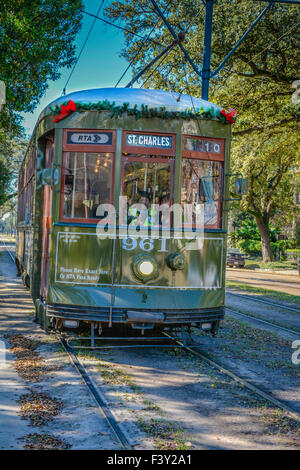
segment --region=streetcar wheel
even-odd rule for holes
[[[220,324],[220,321],[215,321],[217,322],[213,322],[213,324],[211,332],[212,336],[215,337],[217,336]]]

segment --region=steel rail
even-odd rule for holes
[[[175,342],[183,347],[183,349],[200,358],[218,370],[225,375],[229,376],[232,379],[241,384],[246,388],[255,393],[284,411],[297,421],[300,422],[300,414],[281,401],[272,396],[267,392],[258,387],[258,386],[239,376],[227,369],[222,365],[213,360],[205,353],[201,351],[193,349],[188,346],[184,346],[182,342],[174,338],[170,335],[168,333],[164,333],[165,336],[172,338]]]
[[[101,395],[97,389],[89,375],[80,361],[77,356],[72,349],[67,343],[61,334],[57,333],[57,336],[65,351],[68,355],[71,361],[77,370],[84,382],[88,388],[90,393],[95,400],[98,407],[113,433],[117,439],[121,446],[123,450],[134,450],[134,446],[131,444],[118,424],[109,407],[105,402]]]
[[[4,246],[9,255],[13,261],[14,263],[15,261],[15,260],[12,254],[8,248],[6,244],[3,240],[1,240],[1,244],[2,242]]]
[[[88,388],[90,393],[95,400],[98,407],[113,433],[124,450],[134,450],[134,447],[129,441],[119,426],[116,420],[111,411],[92,381],[89,375],[73,350],[67,343],[61,334],[57,333],[57,337],[62,345],[65,351],[81,377]],[[2,241],[3,244],[13,261],[15,261],[11,253],[8,249],[5,243]]]
[[[296,336],[298,338],[300,338],[300,333],[295,330],[283,327],[279,325],[272,322],[267,321],[253,315],[249,315],[244,313],[242,313],[237,310],[233,309],[230,307],[226,307],[226,310],[230,312],[230,311],[237,315],[251,319],[267,325],[271,327],[276,328],[283,331]]]
[[[300,309],[296,308],[298,307],[293,307],[287,306],[283,304],[280,304],[266,300],[255,298],[246,294],[239,294],[233,293],[229,291],[226,288],[226,292],[231,295],[239,297],[243,297],[249,300],[253,300],[254,301],[263,303],[267,305],[272,305],[270,306],[278,307],[282,309],[286,309],[292,311],[296,313],[300,313]]]

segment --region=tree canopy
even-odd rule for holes
[[[12,133],[18,133],[20,122],[17,113],[33,111],[46,89],[48,80],[55,80],[59,78],[61,67],[70,67],[75,59],[75,53],[74,38],[81,26],[82,12],[81,14],[82,0],[16,0],[12,2],[8,0],[2,0],[0,14],[0,79],[6,83],[6,106],[4,106],[0,116],[0,127],[2,132],[8,130]]]
[[[298,54],[300,14],[296,6],[276,4],[270,9],[228,61],[223,69],[211,80],[210,100],[226,108],[233,107],[240,113],[233,129],[232,160],[232,171],[240,171],[250,179],[249,193],[240,206],[254,216],[261,233],[264,260],[272,257],[269,232],[269,220],[280,212],[293,211],[292,192],[293,183],[290,176],[290,167],[299,163],[297,135],[299,115],[298,107],[291,98],[294,91],[292,87],[298,76]],[[211,67],[214,71],[266,5],[252,0],[220,0],[214,4]],[[204,6],[202,0],[168,0],[160,0],[159,5],[176,31],[186,31],[184,45],[197,66],[201,70],[204,29]],[[182,92],[201,97],[201,81],[177,46],[141,80],[142,86],[165,89],[178,93],[179,100]],[[112,19],[121,18],[130,29],[146,36],[152,31],[151,37],[164,46],[173,40],[167,28],[162,25],[151,3],[145,0],[129,1],[114,1],[105,13]],[[137,38],[125,31],[126,45],[121,54],[132,63],[135,73],[160,52],[161,46]]]
[[[82,13],[82,0],[16,0],[12,2],[8,0],[2,0],[0,12],[0,80],[6,84],[6,103],[0,111],[0,205],[15,193],[15,186],[18,167],[25,149],[22,121],[19,113],[33,111],[47,88],[49,80],[57,80],[60,76],[62,67],[71,67],[76,59],[74,41],[76,34],[81,27]]]

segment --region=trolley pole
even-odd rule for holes
[[[205,7],[205,16],[204,39],[203,59],[202,80],[202,91],[201,98],[204,100],[208,100],[209,94],[209,83],[211,75],[210,65],[211,53],[211,41],[212,31],[213,9],[213,5],[216,0],[206,0]]]

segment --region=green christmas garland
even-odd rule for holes
[[[168,111],[165,107],[155,108],[149,108],[148,105],[142,105],[140,110],[136,104],[133,108],[129,108],[130,104],[126,102],[121,105],[116,105],[115,102],[110,102],[106,100],[95,103],[84,104],[79,102],[75,103],[70,100],[69,103],[65,102],[61,105],[57,105],[53,108],[50,108],[52,119],[56,122],[61,119],[55,119],[55,116],[61,116],[62,119],[72,112],[97,111],[111,111],[110,117],[119,117],[126,113],[129,116],[135,116],[136,119],[147,118],[151,118],[174,119],[178,118],[187,119],[208,119],[206,120],[216,119],[224,123],[228,123],[228,120],[224,114],[219,110],[215,110],[213,106],[206,110],[204,110],[201,106],[199,110],[194,110],[190,108],[184,111]],[[67,111],[64,117],[62,111],[65,107]],[[73,108],[69,108],[69,104],[70,102],[74,105]]]

